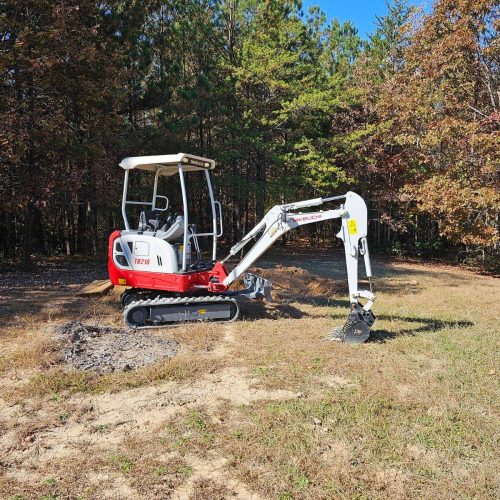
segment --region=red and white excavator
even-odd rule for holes
[[[217,260],[217,243],[223,232],[222,207],[214,198],[210,175],[216,161],[188,154],[180,154],[124,158],[120,164],[125,172],[122,205],[122,212],[125,229],[113,232],[109,238],[108,268],[112,284],[130,287],[122,295],[125,323],[132,328],[151,328],[193,321],[233,321],[239,317],[238,295],[256,300],[271,300],[271,282],[247,271],[267,249],[287,231],[304,225],[337,218],[341,219],[341,229],[337,235],[344,243],[351,309],[346,324],[332,331],[329,338],[346,342],[359,343],[369,339],[369,329],[375,319],[371,309],[375,298],[370,279],[372,275],[367,240],[367,209],[363,198],[351,191],[343,195],[311,199],[272,207],[260,222],[234,246],[223,260]],[[211,213],[210,230],[200,233],[189,217],[188,179],[196,171],[206,187],[207,208]],[[148,171],[153,182],[151,198],[147,201],[128,200],[129,175],[136,170]],[[358,289],[358,255],[364,256],[365,271],[370,283],[370,290]],[[228,270],[225,263],[253,240],[253,246],[232,270]],[[180,201],[171,205],[168,197],[159,193],[161,187],[174,180],[175,175],[177,188],[172,198]],[[134,205],[141,205],[138,226],[131,228],[126,212]],[[211,239],[209,261],[203,261],[200,244],[202,238]],[[302,212],[304,208],[317,207],[330,202],[337,202],[339,206],[333,209]],[[244,289],[231,290],[231,286],[243,274]]]

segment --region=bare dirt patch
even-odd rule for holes
[[[94,371],[98,373],[111,373],[117,371],[129,371],[141,367],[175,356],[178,348],[178,343],[172,339],[155,337],[136,331],[84,324],[78,321],[73,321],[57,327],[55,333],[62,343],[62,357],[64,364],[73,369]]]
[[[222,500],[230,498],[245,500],[262,500],[262,497],[256,493],[251,492],[241,481],[231,475],[228,469],[228,460],[217,453],[213,453],[206,458],[201,460],[197,457],[188,457],[193,469],[193,474],[180,488],[176,490],[173,496],[173,500],[183,500],[187,498],[191,500],[203,500],[207,499],[216,500]]]
[[[284,266],[279,264],[270,269],[258,268],[254,269],[255,273],[260,275],[271,281],[273,285],[273,296],[277,299],[284,299],[289,300],[294,297],[329,297],[344,293],[347,289],[346,284],[342,282],[324,278],[303,268],[292,266]]]

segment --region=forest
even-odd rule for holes
[[[187,152],[215,159],[214,188],[224,207],[226,245],[231,245],[254,225],[271,205],[354,190],[366,198],[370,212],[369,241],[379,253],[438,258],[498,267],[500,248],[500,45],[498,37],[500,7],[496,0],[436,0],[427,13],[401,0],[390,0],[386,16],[376,18],[373,33],[365,40],[351,22],[328,21],[317,6],[306,11],[298,0],[5,0],[0,7],[0,261],[28,264],[38,255],[103,255],[110,231],[122,227],[120,208],[123,174],[117,163],[126,156]],[[321,246],[335,242],[334,227],[327,224],[299,234]],[[194,216],[201,222],[209,216],[202,211],[204,194],[193,185]]]

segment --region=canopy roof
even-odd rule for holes
[[[215,161],[213,160],[185,153],[177,153],[179,154],[133,157],[128,157],[122,160],[119,165],[126,170],[138,169],[143,170],[156,171],[159,167],[161,170],[161,175],[169,176],[178,173],[178,166],[181,162],[184,171],[207,170],[211,170],[215,168]]]

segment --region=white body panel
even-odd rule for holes
[[[122,252],[131,267],[126,267],[119,264],[115,258],[115,263],[119,268],[124,269],[157,273],[174,273],[178,271],[176,252],[171,244],[151,234],[139,234],[132,232],[123,231],[120,236],[115,242],[114,254],[121,254],[116,249],[116,242],[120,243]]]

